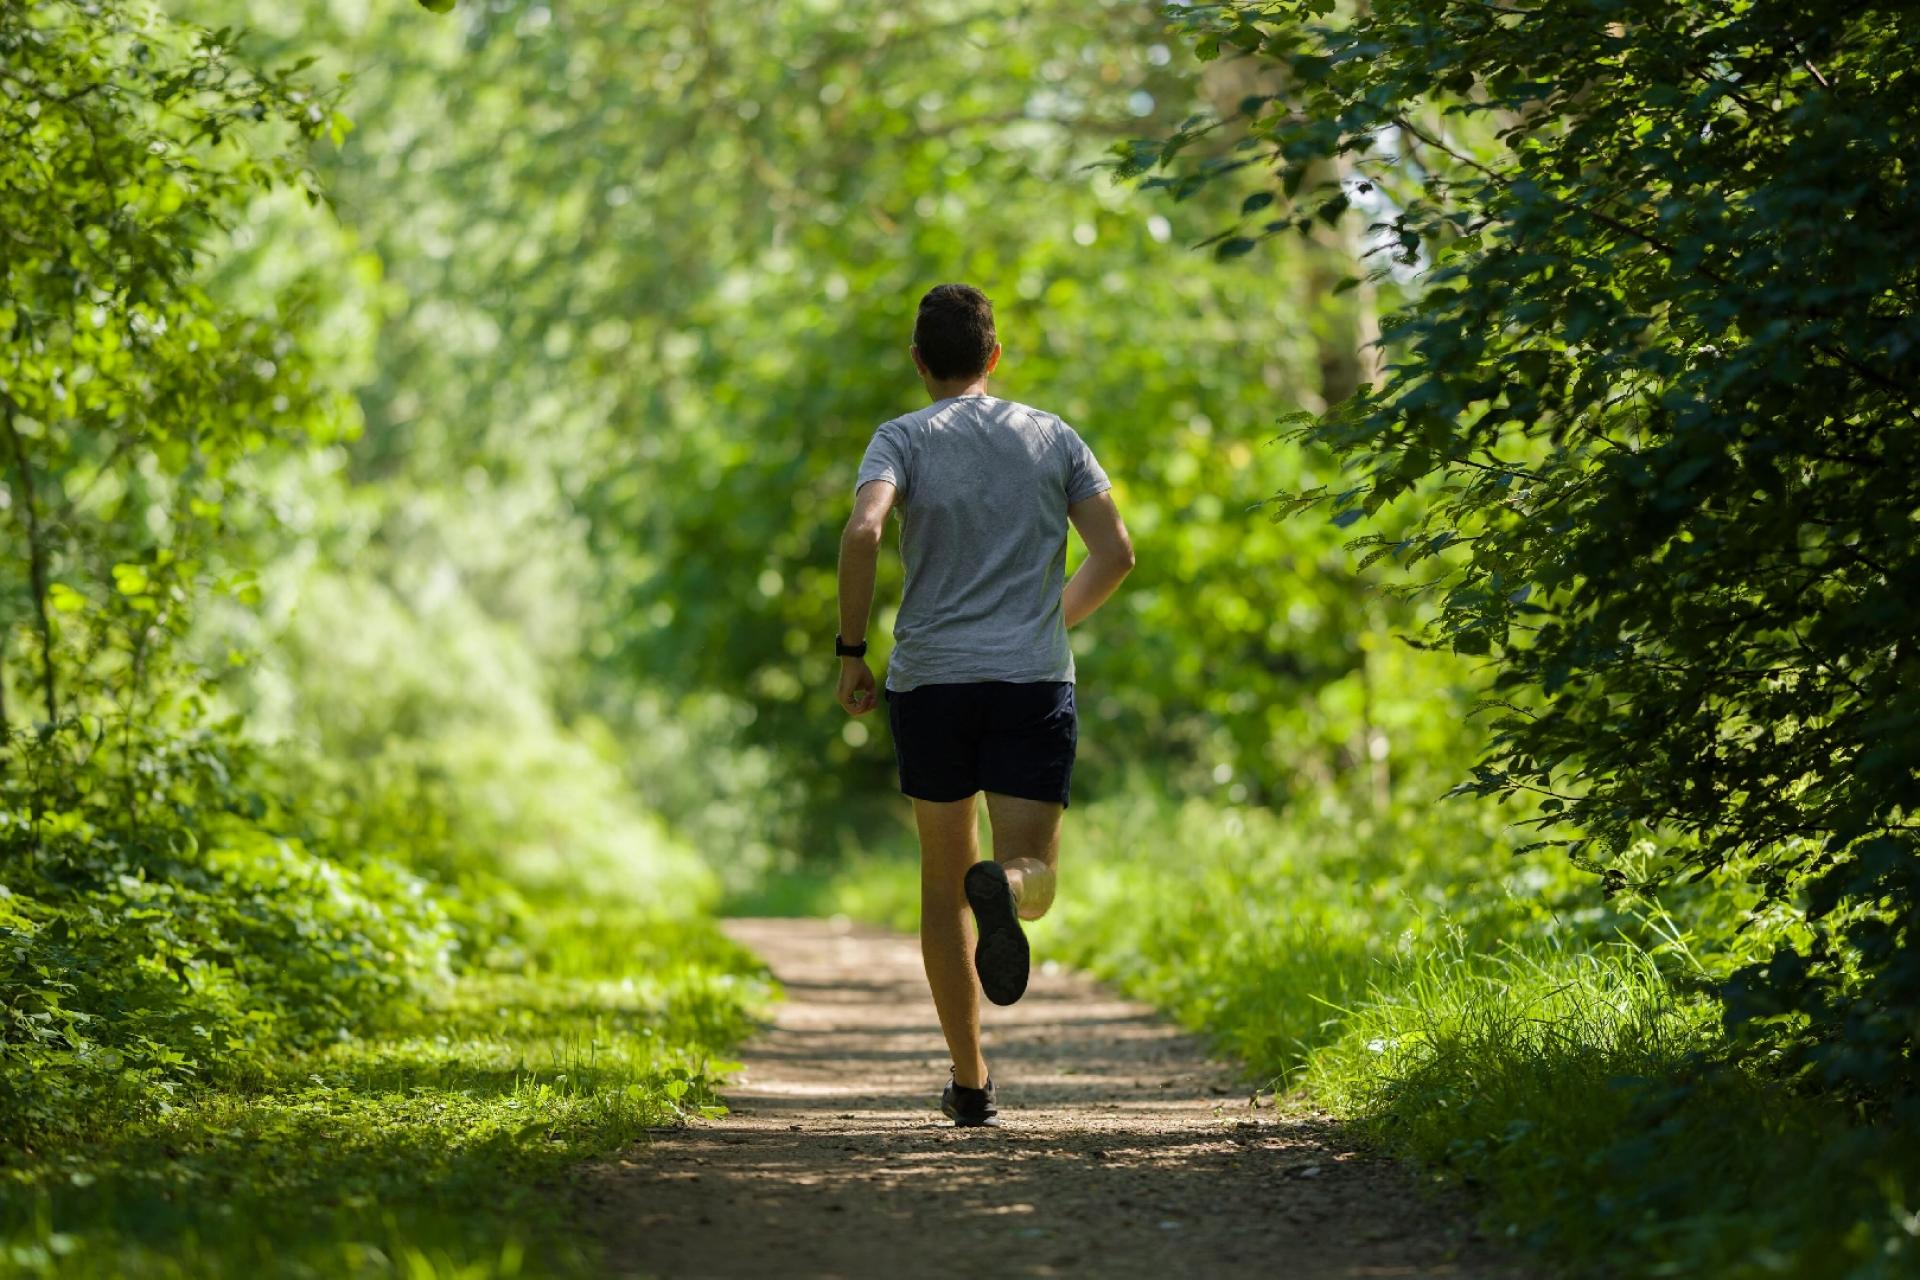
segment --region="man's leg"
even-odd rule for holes
[[[938,1016],[954,1062],[956,1084],[981,1089],[987,1078],[987,1068],[981,1053],[979,996],[971,954],[970,919],[963,886],[966,871],[978,858],[975,798],[951,802],[913,801],[922,855],[922,915],[920,937],[925,970]]]
[[[988,791],[987,800],[994,858],[1005,869],[1022,919],[1038,919],[1046,913],[1054,901],[1063,804],[1032,800]]]

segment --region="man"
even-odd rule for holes
[[[1104,471],[1076,432],[1052,414],[988,395],[987,381],[1001,357],[990,300],[971,285],[947,284],[930,290],[920,302],[910,354],[933,404],[879,426],[858,468],[854,511],[842,538],[839,568],[838,702],[850,715],[865,715],[877,705],[865,640],[885,519],[898,506],[905,581],[885,687],[902,791],[913,800],[922,858],[922,953],[934,1005],[954,1063],[941,1108],[959,1127],[997,1124],[992,1082],[981,1049],[978,993],[1003,1006],[1019,999],[1027,984],[1030,952],[1019,920],[1039,918],[1053,902],[1060,832],[1077,741],[1073,659],[1066,632],[1100,607],[1132,568],[1135,556]],[[993,861],[979,861],[974,804],[984,790],[992,833]],[[1090,554],[1071,580],[1063,582],[1068,521],[1080,534]],[[969,966],[969,908],[978,938]]]

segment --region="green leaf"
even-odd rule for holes
[[[116,588],[122,595],[133,596],[146,592],[150,585],[150,580],[145,566],[129,563],[120,563],[113,566],[112,572]]]

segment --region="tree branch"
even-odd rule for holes
[[[29,547],[29,582],[41,637],[44,696],[48,724],[58,721],[57,691],[53,652],[53,634],[47,604],[46,556],[43,531],[40,525],[31,469],[15,421],[18,407],[11,397],[0,391],[0,421],[4,424],[20,479]]]

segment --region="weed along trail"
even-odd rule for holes
[[[604,1243],[611,1275],[671,1277],[1097,1276],[1102,1277],[1519,1277],[1473,1234],[1456,1207],[1437,1202],[1399,1165],[1358,1152],[1325,1117],[1251,1106],[1245,1081],[1155,1014],[1076,974],[1037,971],[1024,1001],[985,1015],[1003,1128],[954,1130],[935,1108],[948,1069],[911,936],[822,920],[739,920],[728,931],[765,959],[788,993],[769,1026],[745,1046],[727,1117],[663,1134],[589,1170],[581,1183],[580,1218]]]

